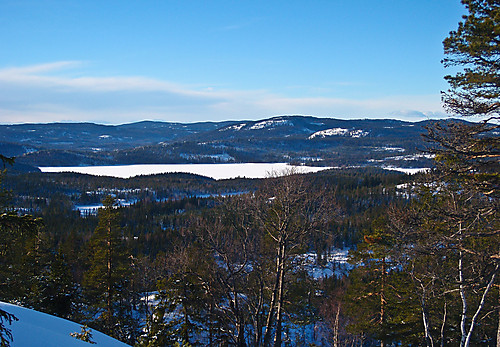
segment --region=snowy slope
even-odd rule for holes
[[[274,119],[261,121],[257,123],[250,127],[250,130],[254,130],[265,129],[271,128],[279,126],[283,126],[287,125],[291,126],[295,125],[290,121],[285,119],[276,118]]]
[[[367,136],[370,132],[364,130],[356,129],[351,130],[342,128],[331,128],[333,129],[329,129],[318,131],[309,136],[308,139],[312,139],[316,137],[322,138],[334,136],[349,136],[354,138],[358,138]]]
[[[11,347],[21,347],[29,346],[46,347],[75,346],[86,347],[93,346],[122,347],[129,346],[121,342],[97,331],[92,329],[93,341],[97,343],[93,345],[70,336],[70,333],[76,332],[81,333],[81,325],[67,320],[29,309],[6,303],[0,301],[0,309],[15,315],[20,320],[12,322],[10,326],[7,323],[7,327],[11,330],[14,340],[11,344]]]

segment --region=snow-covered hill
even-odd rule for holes
[[[10,327],[7,322],[7,326],[11,331],[14,339],[10,347],[24,347],[28,346],[47,347],[97,346],[116,347],[124,347],[128,345],[92,329],[92,339],[96,344],[93,345],[75,338],[70,335],[72,333],[81,333],[81,325],[67,320],[29,309],[6,303],[0,301],[0,309],[15,315],[19,321],[13,321]]]

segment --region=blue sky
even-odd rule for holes
[[[174,0],[140,1],[0,0],[0,123],[82,121],[116,124],[145,120],[179,121],[183,122],[258,119],[285,114],[300,114],[349,119],[358,118],[389,118],[412,120],[444,117],[439,92],[448,88],[442,77],[447,73],[439,61],[443,58],[442,41],[457,25],[465,11],[459,0],[286,0],[268,1]]]

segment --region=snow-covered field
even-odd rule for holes
[[[73,172],[101,176],[109,176],[121,178],[128,178],[141,175],[147,175],[179,172],[196,174],[218,179],[229,179],[238,177],[255,178],[264,178],[273,173],[277,174],[293,168],[298,172],[303,173],[317,172],[322,170],[331,169],[327,167],[292,166],[286,163],[226,163],[222,164],[155,164],[133,165],[99,166],[65,167],[38,167],[43,172]]]
[[[0,309],[15,315],[19,320],[13,321],[11,325],[6,324],[11,331],[13,336],[13,341],[10,347],[22,347],[31,346],[44,347],[79,346],[84,347],[93,345],[77,339],[69,334],[74,333],[81,333],[81,325],[67,320],[29,309],[6,303],[0,301]],[[92,329],[92,340],[96,343],[94,346],[119,347],[124,347],[128,345]]]

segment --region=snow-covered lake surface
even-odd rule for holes
[[[229,179],[238,177],[255,178],[264,178],[273,173],[277,174],[293,168],[302,173],[318,172],[322,170],[331,169],[328,167],[292,166],[286,163],[226,163],[222,164],[155,164],[133,165],[101,166],[59,167],[38,167],[43,172],[71,172],[101,176],[109,176],[121,178],[128,178],[141,175],[147,175],[179,172],[196,174],[209,177],[216,179]]]
[[[74,333],[81,333],[81,325],[67,320],[29,309],[6,303],[0,301],[0,309],[15,315],[20,320],[12,322],[12,325],[6,324],[6,327],[11,330],[13,337],[13,341],[10,347],[16,347],[35,346],[40,347],[83,346],[92,346],[91,344],[77,339],[69,334]],[[127,345],[102,333],[92,329],[92,340],[96,343],[94,346],[119,347],[126,347]]]

